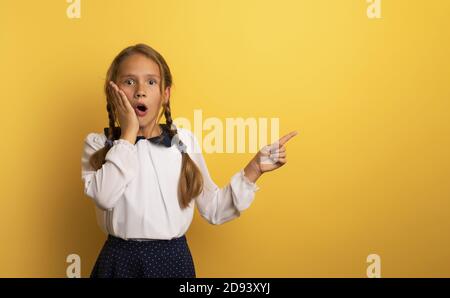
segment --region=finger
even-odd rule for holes
[[[114,91],[116,87],[114,83],[115,82],[110,81],[109,84],[108,88],[113,96],[114,92]]]
[[[286,152],[286,148],[283,146],[284,147],[280,147],[280,149],[271,150],[270,153],[277,153]]]
[[[114,88],[118,88],[117,84],[113,81],[110,81],[110,85]]]
[[[265,145],[267,146],[263,146],[260,150],[260,153],[263,155],[267,156],[269,155],[271,150],[271,146],[269,145]]]
[[[287,159],[285,158],[281,158],[276,161],[282,165],[285,165],[283,164],[287,163]]]
[[[287,153],[285,152],[277,154],[271,154],[269,157],[272,159],[276,159],[285,158],[287,155]]]
[[[269,159],[274,162],[276,163],[280,161],[281,160],[283,160],[287,158],[286,153],[282,153],[284,154],[273,154],[269,156]]]
[[[114,92],[114,90],[112,86],[109,86],[108,91],[109,97],[109,101],[115,111],[118,111],[119,106],[118,105]]]
[[[122,102],[121,97],[118,91],[116,90],[114,90],[114,94],[115,100],[116,101],[118,106],[121,111],[125,110],[125,108]]]
[[[107,87],[107,90],[109,98],[108,98],[110,101],[112,105],[113,103],[113,91],[112,82],[110,81]]]
[[[125,93],[113,82],[112,81],[112,85],[114,89],[116,92],[117,99],[122,109],[123,107],[124,111],[128,111],[126,110],[132,111],[133,109]]]
[[[283,145],[293,137],[297,135],[298,133],[297,131],[293,131],[288,134],[286,134],[286,135],[279,139],[279,144],[282,146]]]
[[[264,147],[268,148],[267,149],[269,153],[273,153],[278,151],[282,151],[286,150],[286,148],[285,146],[281,146],[279,145],[279,141],[277,141],[273,143]]]
[[[119,95],[120,95],[125,108],[131,112],[134,111],[134,110],[126,95],[123,91],[119,89]]]
[[[118,88],[114,83],[113,88],[114,98],[116,102],[119,109],[124,110],[125,110],[125,106],[122,101],[121,96],[119,92],[119,90]]]

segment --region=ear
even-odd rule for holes
[[[167,104],[170,98],[171,88],[172,87],[166,87],[164,94],[165,95],[165,99],[163,103],[163,104]]]

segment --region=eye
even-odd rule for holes
[[[154,80],[149,80],[149,84],[152,85],[156,84],[157,82]]]
[[[135,82],[131,79],[127,79],[123,82],[125,82],[125,84],[130,85],[134,83]]]

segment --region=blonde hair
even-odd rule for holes
[[[160,92],[162,97],[162,110],[159,115],[156,123],[158,124],[163,114],[166,121],[165,128],[172,139],[177,133],[176,127],[172,125],[172,119],[169,99],[165,100],[164,90],[168,87],[172,87],[172,76],[169,68],[164,58],[153,48],[145,44],[140,43],[123,49],[114,59],[107,72],[104,88],[107,101],[107,109],[109,121],[109,129],[105,129],[108,141],[105,146],[96,152],[91,156],[89,161],[92,167],[96,170],[100,169],[105,162],[105,157],[107,153],[112,146],[112,142],[120,138],[120,127],[116,127],[116,112],[111,102],[108,86],[109,81],[116,81],[117,76],[121,63],[129,56],[139,53],[154,61],[158,65],[161,76]],[[202,192],[203,188],[203,179],[200,171],[187,152],[181,152],[182,156],[182,162],[178,190],[179,195],[181,200],[180,205],[183,209],[187,207],[192,200]]]

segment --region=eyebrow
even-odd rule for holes
[[[132,74],[126,74],[124,75],[118,76],[122,78],[123,77],[136,77],[136,75]],[[149,77],[154,77],[159,78],[159,76],[155,74],[147,74],[144,76]]]

